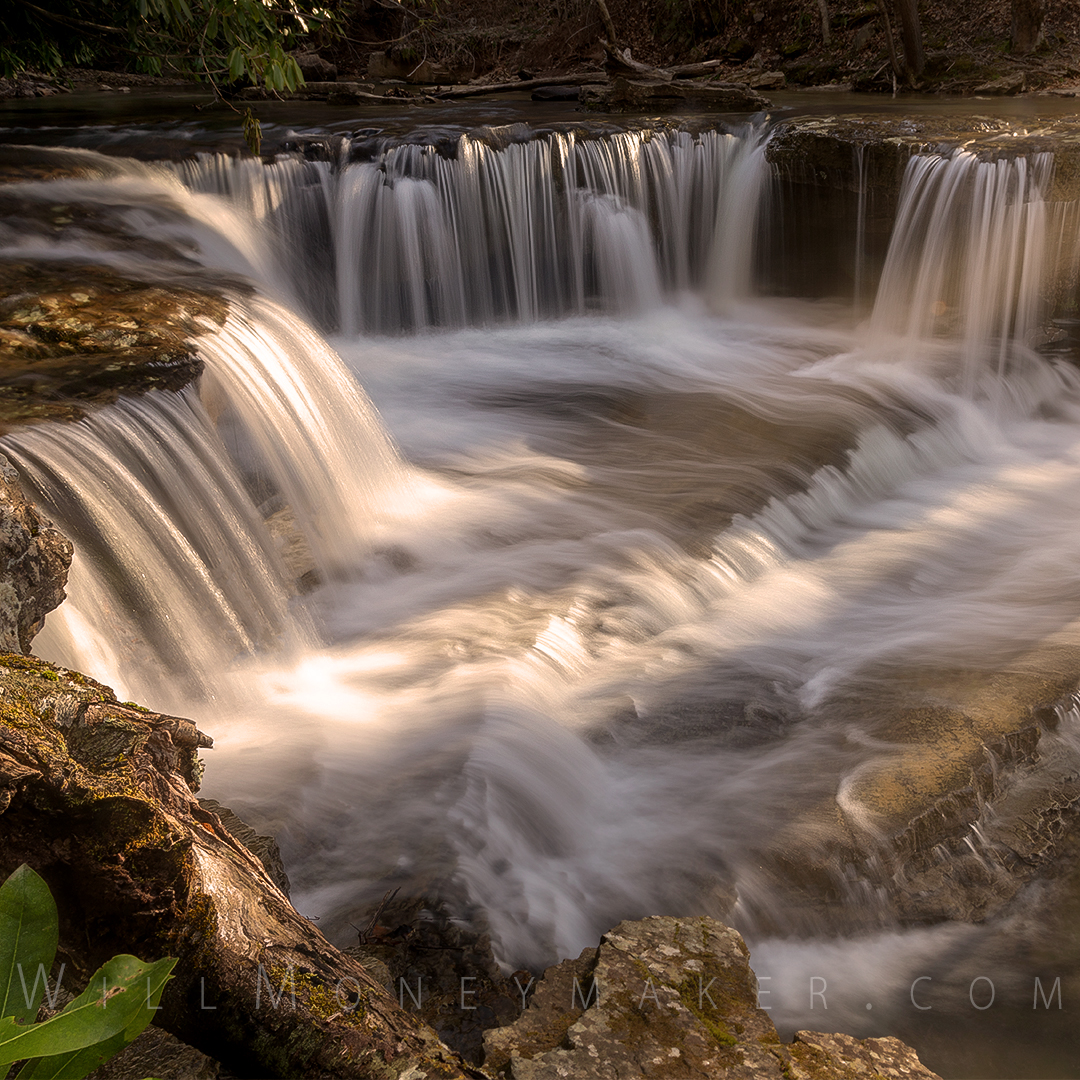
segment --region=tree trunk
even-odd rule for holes
[[[827,4],[827,0],[818,0],[820,15],[823,44],[827,46],[831,44],[830,16]]]
[[[1011,13],[1011,51],[1021,55],[1027,55],[1035,51],[1043,40],[1042,25],[1045,14],[1045,0],[1012,0]]]
[[[614,47],[617,41],[616,33],[613,21],[605,0],[596,0],[597,5],[609,44]]]
[[[899,12],[906,65],[910,76],[917,77],[921,75],[925,67],[925,56],[922,43],[922,35],[917,0],[896,0]]]
[[[887,0],[878,0],[879,8],[883,18],[888,52],[891,67],[893,91],[895,97],[896,87],[896,81],[898,77],[903,77],[904,72],[897,55]]]

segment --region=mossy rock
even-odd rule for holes
[[[79,419],[90,408],[113,402],[122,395],[140,394],[152,389],[179,389],[195,380],[203,370],[194,342],[210,328],[223,325],[229,309],[220,289],[138,282],[97,266],[44,265],[18,260],[0,260],[0,417],[0,430],[43,419]],[[70,207],[50,208],[65,223],[79,211]]]
[[[806,1041],[789,1046],[782,1044],[767,1013],[757,1005],[758,988],[745,943],[736,931],[709,918],[656,917],[621,923],[602,938],[599,947],[549,969],[521,1018],[514,1024],[487,1034],[485,1064],[516,1080],[553,1080],[571,1075],[579,1080],[646,1077],[667,1080],[701,1080],[721,1076],[752,1080],[852,1080],[855,1076],[904,1075],[914,1080],[931,1080],[935,1075],[922,1066],[914,1052],[897,1040],[855,1040],[848,1037],[799,1033]]]

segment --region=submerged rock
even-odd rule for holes
[[[782,1044],[768,1013],[758,1006],[758,984],[749,964],[749,952],[737,931],[708,918],[681,919],[657,916],[621,923],[602,938],[599,946],[547,970],[524,1012],[514,1024],[487,1032],[485,1066],[518,1080],[546,1080],[620,1077],[693,1078],[737,1077],[783,1080],[847,1080],[861,1075],[931,1080],[937,1075],[923,1066],[913,1050],[894,1038],[865,1039],[801,1031],[791,1044]]]
[[[854,770],[836,797],[806,808],[772,836],[758,858],[774,907],[754,912],[761,924],[778,933],[829,926],[830,908],[844,897],[873,895],[873,903],[854,904],[868,927],[899,922],[918,925],[949,920],[980,922],[1005,911],[1027,883],[1046,872],[1067,846],[1080,814],[1079,764],[1069,736],[1055,738],[1060,718],[1075,707],[1080,655],[1075,648],[1043,646],[1016,658],[1006,671],[925,668],[879,673],[881,681],[865,680],[822,703],[821,713],[893,751]]]
[[[470,909],[466,918],[452,917],[448,904],[438,896],[397,897],[395,890],[364,919],[360,944],[345,951],[356,958],[420,1019],[435,1029],[443,1041],[468,1061],[476,1065],[482,1061],[484,1032],[517,1017],[523,1005],[521,987],[528,978],[517,984],[501,972],[495,960],[482,910]]]

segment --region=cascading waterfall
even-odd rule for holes
[[[339,576],[355,566],[378,532],[380,520],[408,505],[411,481],[368,400],[334,352],[301,320],[273,303],[255,298],[246,304],[234,299],[232,317],[222,332],[207,339],[201,348],[209,369],[203,386],[210,398],[220,395],[253,439],[313,551],[316,567],[324,577]]]
[[[339,325],[344,334],[386,333],[558,316],[596,309],[635,312],[658,304],[663,293],[700,286],[707,275],[720,302],[748,290],[753,253],[753,232],[764,169],[762,132],[625,132],[594,140],[561,133],[493,146],[488,141],[514,132],[460,137],[450,157],[432,145],[391,145],[372,159],[333,170],[327,163],[285,159],[265,168],[219,155],[206,155],[177,167],[179,176],[195,191],[221,194],[269,229],[280,257],[295,269],[294,293],[321,326]]]
[[[958,151],[950,155],[914,156],[908,164],[898,215],[871,322],[874,335],[895,335],[907,341],[909,348],[918,348],[938,336],[959,343],[961,377],[969,393],[982,371],[989,368],[1001,374],[1014,347],[1029,345],[1036,323],[1048,259],[1046,195],[1053,167],[1051,154],[984,161],[970,151]]]
[[[40,425],[6,437],[3,447],[35,497],[67,534],[79,538],[65,605],[50,617],[36,648],[72,666],[91,667],[127,693],[210,694],[223,658],[273,647],[296,630],[288,609],[289,584],[275,548],[197,397],[191,391],[119,402],[74,425]]]
[[[365,906],[393,887],[486,908],[500,961],[533,967],[578,951],[620,918],[662,911],[733,911],[778,972],[811,963],[783,934],[850,936],[888,927],[868,955],[885,956],[898,986],[911,963],[889,933],[926,957],[944,937],[903,935],[852,886],[848,904],[794,912],[760,868],[778,832],[837,806],[857,843],[876,844],[873,815],[858,804],[850,779],[894,752],[827,708],[836,693],[891,666],[996,665],[1049,638],[1075,646],[1080,553],[1070,509],[1080,498],[1080,379],[1031,351],[1054,251],[1049,156],[983,162],[970,152],[913,156],[870,323],[853,328],[850,305],[753,298],[752,266],[767,169],[764,132],[622,132],[599,138],[505,129],[460,136],[452,146],[389,141],[366,160],[257,162],[208,155],[162,170],[139,167],[110,180],[22,186],[39,198],[107,200],[114,181],[128,222],[211,271],[248,276],[255,292],[229,289],[230,319],[198,341],[207,369],[199,391],[119,403],[72,427],[43,426],[4,437],[5,450],[79,550],[68,602],[37,643],[40,651],[200,721],[218,741],[206,784],[280,838],[301,907],[342,940]],[[261,516],[287,503],[322,583],[300,598]],[[809,953],[815,963],[852,963],[857,946]]]

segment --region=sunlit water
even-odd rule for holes
[[[753,297],[755,217],[766,186],[760,132],[644,140],[463,141],[453,161],[413,145],[344,169],[290,160],[269,168],[209,157],[173,170],[134,166],[108,179],[25,186],[27,194],[114,205],[133,232],[177,244],[201,263],[255,280],[257,296],[234,296],[231,321],[203,346],[208,370],[200,390],[127,402],[73,428],[42,427],[6,438],[6,449],[80,549],[66,603],[37,642],[38,651],[113,684],[121,695],[192,716],[214,737],[204,790],[280,840],[299,908],[342,944],[363,909],[389,889],[442,894],[461,915],[484,912],[499,961],[511,969],[574,955],[623,917],[708,911],[746,930],[778,1025],[903,1034],[951,1072],[1014,1074],[1043,1029],[997,1024],[1020,1049],[1015,1058],[975,1055],[995,1017],[964,996],[984,973],[1020,1002],[1031,980],[1002,942],[1035,938],[1022,913],[1001,926],[891,927],[860,886],[810,924],[773,892],[759,865],[775,834],[833,800],[872,849],[875,823],[843,798],[851,777],[889,751],[827,706],[836,693],[877,671],[923,665],[1001,667],[1038,642],[1080,640],[1080,377],[1030,352],[1046,273],[1061,260],[1060,210],[1044,203],[1050,160],[982,165],[966,154],[915,162],[898,234],[870,317],[847,304]],[[263,516],[287,504],[322,584],[298,597]],[[38,234],[5,234],[6,251],[130,264],[123,247],[56,251]],[[1030,1075],[1073,1067],[1060,1033]],[[1069,753],[1077,719],[1069,716],[1059,737]]]

